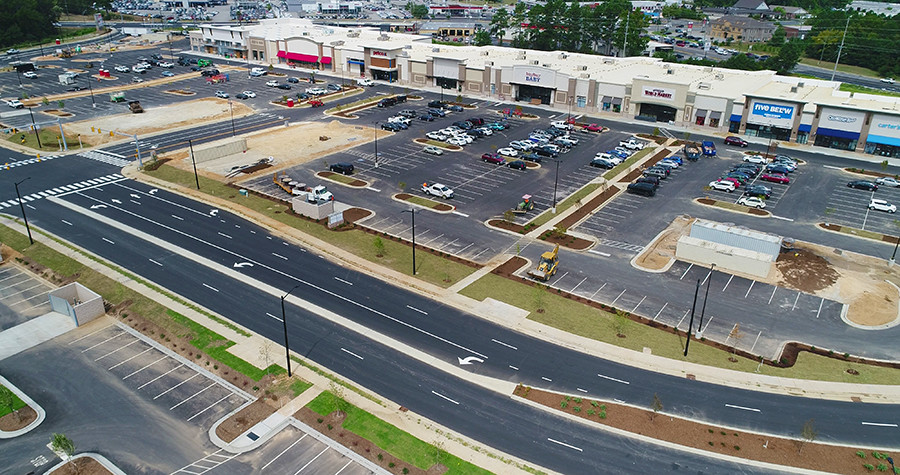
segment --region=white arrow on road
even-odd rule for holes
[[[115,199],[111,199],[112,202],[117,204],[121,204],[122,202],[119,200]]]
[[[149,190],[148,194],[155,195],[158,191],[158,189],[154,189],[156,188]]]
[[[470,356],[465,358],[459,358],[458,356],[459,364],[462,365],[469,365],[474,363],[472,362],[478,362],[483,364],[484,360],[474,356]]]
[[[212,216],[216,216],[218,212],[218,210],[216,209],[212,209],[209,214]]]
[[[106,208],[107,206],[103,204],[98,204],[90,206],[90,209],[93,209]]]
[[[253,265],[252,263],[248,262],[239,262],[241,263],[236,263],[232,266],[235,268],[241,268],[249,266],[252,267]]]
[[[142,198],[141,197],[140,195],[132,193],[131,195],[130,193],[130,197],[138,199]]]

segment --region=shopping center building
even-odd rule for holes
[[[294,67],[325,71],[347,78],[366,77],[413,88],[438,86],[452,97],[458,94],[514,103],[544,104],[576,115],[654,121],[708,133],[737,134],[900,158],[900,98],[839,91],[840,82],[778,76],[771,71],[744,71],[668,63],[649,57],[619,58],[563,52],[547,52],[491,46],[452,46],[432,44],[430,36],[382,32],[374,29],[346,28],[316,25],[305,19],[262,20],[258,25],[205,25],[190,34],[192,50],[235,58],[248,58],[256,63],[289,65]]]

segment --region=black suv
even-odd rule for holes
[[[387,107],[392,106],[397,104],[397,100],[394,98],[385,98],[378,102],[378,107]]]
[[[643,182],[637,182],[628,185],[627,191],[631,193],[643,195],[649,197],[655,196],[657,186],[651,183]]]
[[[341,162],[330,165],[330,171],[343,174],[344,175],[349,175],[353,173],[354,169],[353,164]]]
[[[440,101],[430,101],[427,105],[428,106],[426,107],[439,109],[443,108],[443,103]]]
[[[206,77],[211,77],[219,75],[220,73],[218,69],[205,69],[201,71],[201,76]]]
[[[853,188],[861,189],[871,191],[876,191],[878,187],[874,182],[863,180],[855,180],[848,183],[847,186]]]

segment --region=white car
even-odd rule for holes
[[[876,184],[881,185],[892,187],[900,187],[900,181],[892,177],[883,177],[875,180]]]
[[[229,98],[229,94],[227,92],[219,90],[215,92],[215,96],[218,98],[223,98],[225,99]]]
[[[709,184],[709,187],[716,190],[729,192],[733,192],[736,188],[734,183],[730,181],[726,180],[717,180],[719,181],[714,181]]]
[[[130,70],[129,69],[128,67],[123,65],[119,65],[114,68],[116,72],[126,73]]]
[[[442,197],[446,199],[451,199],[454,195],[454,191],[445,185],[438,183],[431,184],[423,183],[422,187],[422,191],[427,195],[431,196],[432,195]]]
[[[740,205],[762,209],[766,207],[765,201],[759,197],[755,196],[743,196],[736,202]]]
[[[174,64],[170,62],[161,62],[157,65],[160,67],[170,69],[174,67]]]
[[[396,116],[388,118],[388,122],[393,123],[401,123],[407,125],[407,126],[411,124],[411,120],[409,118],[401,116]]]
[[[252,91],[246,90],[248,91],[244,91],[241,93],[245,95],[249,98],[253,98],[257,97],[256,93]]]
[[[532,147],[524,143],[526,141],[513,141],[508,145],[512,148],[519,151],[526,151],[531,149]]]
[[[6,103],[8,106],[13,108],[18,109],[24,108],[24,104],[20,102],[20,101],[16,99],[11,99],[13,100],[7,100]]]
[[[143,81],[144,80],[138,77],[133,77],[132,79],[132,83],[142,83]]]
[[[269,87],[277,87],[278,85],[278,81],[274,80],[269,80],[271,81],[267,81],[265,85]]]
[[[426,134],[426,137],[433,140],[445,141],[448,137],[448,135],[442,133],[437,131],[433,131]]]
[[[578,145],[579,141],[577,138],[572,137],[568,136],[559,137],[554,140],[554,143],[571,148]]]
[[[308,94],[313,95],[323,95],[328,93],[328,91],[322,88],[317,87],[311,87],[313,88],[308,88],[304,91]]]
[[[745,162],[757,164],[768,164],[768,159],[760,155],[745,155],[742,160]]]
[[[469,142],[468,142],[464,139],[460,137],[452,137],[446,140],[447,143],[452,145],[463,146],[468,145]]]
[[[640,150],[645,147],[645,143],[639,141],[632,138],[628,140],[619,142],[619,147],[623,147],[629,150]]]
[[[483,135],[487,136],[491,136],[493,134],[493,130],[487,127],[483,127],[476,129],[476,130],[480,131]]]
[[[131,68],[132,72],[140,74],[144,72],[148,69],[140,66],[135,66]]]
[[[672,160],[666,159],[663,160],[658,163],[670,166],[672,168],[678,168],[679,166],[678,162]]]
[[[887,212],[890,213],[895,213],[897,209],[896,206],[884,200],[878,199],[872,199],[868,207],[869,209]]]
[[[574,129],[574,125],[567,122],[567,121],[558,120],[556,121],[551,122],[551,126],[558,129],[565,130],[572,130]]]
[[[497,154],[498,153],[504,156],[513,157],[517,157],[519,154],[519,152],[513,148],[509,147],[505,147],[497,150]]]
[[[28,71],[24,73],[23,72],[23,77],[30,79],[34,79],[38,77],[36,73],[33,71]]]
[[[424,147],[423,151],[430,154],[437,155],[441,155],[444,153],[443,152],[440,148],[435,146],[430,145]]]
[[[895,82],[896,81],[892,78],[882,78],[881,81],[882,82],[890,84],[894,84]]]

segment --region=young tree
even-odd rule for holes
[[[653,412],[650,416],[650,419],[653,420],[658,413],[664,409],[663,404],[657,393],[654,393],[652,402],[651,404],[651,408]]]
[[[333,381],[329,385],[329,393],[333,398],[332,402],[338,414],[336,414],[340,417],[346,416],[348,409],[349,411],[350,405],[346,399],[343,387]]]
[[[533,294],[535,309],[536,313],[544,313],[545,309],[544,307],[546,291],[547,287],[539,283],[535,283],[533,287]]]
[[[376,237],[373,241],[373,246],[376,253],[376,257],[383,257],[384,255],[385,247],[384,243],[380,237]]]
[[[735,362],[737,361],[736,356],[737,346],[740,342],[744,335],[740,329],[740,325],[738,322],[733,328],[728,337],[731,341],[733,352],[732,357],[729,358],[730,361]]]
[[[620,337],[626,337],[625,333],[628,327],[631,322],[627,317],[628,313],[623,310],[616,309],[616,311],[613,315],[613,326],[617,336]]]
[[[799,443],[798,453],[802,452],[802,449],[805,444],[815,441],[818,435],[818,432],[816,428],[814,419],[810,419],[806,421],[801,432],[801,439]]]
[[[52,451],[64,454],[66,459],[70,459],[74,454],[76,449],[73,441],[63,434],[57,433],[53,433],[50,439],[50,447]],[[73,460],[70,462],[73,473],[78,474],[80,471],[80,467],[77,460]]]

